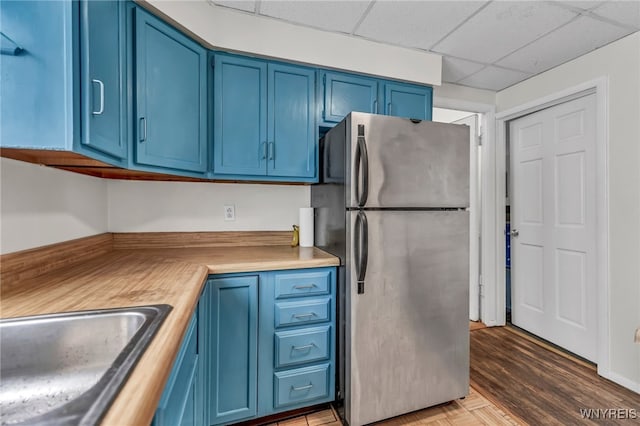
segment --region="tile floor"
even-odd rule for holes
[[[452,425],[468,426],[485,425],[489,426],[500,425],[524,425],[525,423],[513,417],[482,396],[472,387],[467,398],[459,400],[411,413],[381,422],[375,425],[388,426],[411,425],[447,426]],[[307,415],[274,423],[268,426],[337,426],[341,425],[336,414],[330,408]]]

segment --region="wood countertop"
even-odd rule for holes
[[[103,425],[133,425],[150,424],[190,319],[194,311],[208,274],[305,268],[339,265],[339,259],[318,249],[283,246],[257,246],[253,247],[227,247],[128,249],[115,249],[83,262],[22,280],[2,283],[0,299],[0,317],[5,318],[58,312],[160,304],[170,304],[172,310],[134,369],[103,420]]]

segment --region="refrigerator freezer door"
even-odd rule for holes
[[[353,241],[348,249],[346,295],[347,300],[346,337],[346,418],[351,426],[359,426],[459,398],[468,394],[469,379],[468,282],[468,211],[365,211],[368,223],[367,247],[368,255],[363,294],[358,293]],[[353,228],[359,212],[347,212],[348,236],[354,240]]]
[[[422,121],[415,123],[409,119],[361,113],[351,113],[346,120],[348,128],[344,137],[349,151],[346,156],[347,180],[347,207],[383,208],[460,207],[469,207],[469,126]],[[361,130],[364,129],[365,150],[358,142]],[[363,198],[367,198],[364,207],[358,203]],[[366,197],[361,194],[365,189],[368,193]],[[369,161],[363,161],[365,155]],[[365,177],[369,181],[364,184]]]

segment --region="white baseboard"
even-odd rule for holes
[[[640,383],[634,381],[616,373],[609,371],[602,371],[598,368],[598,374],[601,376],[618,384],[639,394],[640,394]]]

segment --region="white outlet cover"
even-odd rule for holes
[[[227,221],[235,221],[235,206],[233,205],[224,205],[224,220]]]

